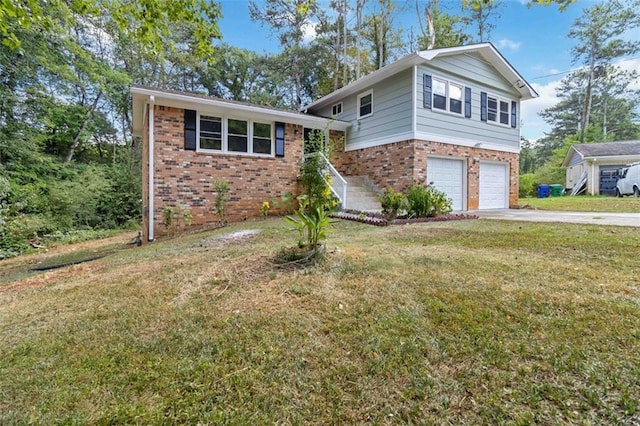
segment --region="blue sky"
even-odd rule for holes
[[[560,12],[556,5],[526,7],[526,0],[503,0],[495,26],[490,35],[489,39],[507,59],[540,95],[538,99],[522,102],[522,136],[531,140],[539,139],[550,127],[536,114],[540,111],[554,105],[557,101],[554,90],[566,72],[577,66],[571,63],[571,49],[575,42],[566,36],[575,20],[582,15],[584,9],[594,5],[594,0],[578,0],[567,8],[564,12]],[[248,10],[248,0],[224,0],[220,2],[224,16],[219,22],[223,41],[234,46],[253,50],[259,52],[277,52],[279,48],[276,35],[271,35],[269,29],[251,21]],[[394,22],[402,26],[406,37],[413,27],[414,33],[419,33],[418,19],[415,8],[415,0],[398,0],[397,5],[405,9],[394,16]],[[458,11],[458,0],[440,0],[440,7],[444,10],[453,13]],[[620,65],[628,69],[640,69],[640,57],[625,59]],[[640,39],[640,30],[636,29],[627,35],[630,39]],[[320,4],[326,4],[329,0],[320,0]],[[378,3],[374,0],[368,0],[372,4]],[[418,0],[420,4],[424,4],[424,0]]]

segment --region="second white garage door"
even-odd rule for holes
[[[444,192],[452,201],[452,210],[456,211],[460,211],[464,209],[464,161],[460,160],[433,158],[427,158],[427,183],[433,182],[433,186],[437,189]]]
[[[491,209],[508,208],[508,173],[507,164],[491,163],[480,163],[479,180],[479,209]]]

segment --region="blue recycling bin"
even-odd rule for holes
[[[549,197],[550,193],[550,186],[546,184],[540,184],[538,187],[538,198],[545,198]]]

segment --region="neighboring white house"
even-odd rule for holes
[[[615,189],[618,170],[629,164],[640,161],[640,140],[577,144],[571,146],[562,164],[566,169],[566,179],[565,188],[571,189],[582,179],[586,178],[586,193],[593,195],[615,195]]]

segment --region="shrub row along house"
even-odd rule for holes
[[[188,209],[193,225],[200,227],[212,226],[219,221],[214,206],[215,182],[223,181],[229,184],[228,220],[235,221],[259,215],[263,201],[298,191],[298,168],[304,154],[302,143],[312,130],[322,131],[335,145],[331,160],[334,190],[344,207],[355,208],[355,196],[347,189],[356,177],[378,191],[388,186],[402,192],[414,182],[431,183],[451,197],[453,209],[458,211],[509,207],[517,203],[520,138],[519,119],[521,101],[537,97],[536,92],[491,43],[430,50],[413,53],[314,102],[297,113],[192,94],[137,86],[133,87],[134,134],[143,138],[143,212],[144,238],[149,241],[166,232],[162,212],[167,207]]]

